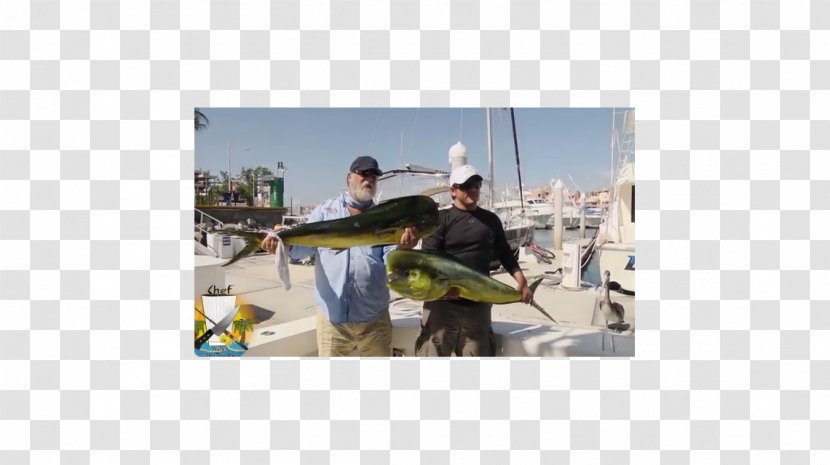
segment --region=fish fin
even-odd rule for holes
[[[360,213],[364,213],[373,209],[378,208],[378,206],[381,206],[387,204],[391,199],[388,199],[375,203],[365,210],[364,210]]]
[[[541,282],[545,279],[544,277],[540,277],[534,281],[529,285],[530,290],[534,293],[536,292],[536,290]]]
[[[458,258],[446,252],[437,250],[426,250],[420,249],[422,250],[410,250],[413,252],[427,254],[431,255],[450,260],[457,263],[461,263]]]
[[[389,198],[381,201],[374,204],[368,209],[366,211],[391,203],[395,202],[399,202],[406,198],[408,196],[403,196],[405,197],[399,197]]]
[[[251,242],[238,253],[227,262],[220,266],[224,267],[230,265],[243,258],[253,253],[257,249],[259,248],[259,245],[253,242]]]
[[[269,231],[253,231],[231,230],[223,230],[220,234],[232,236],[236,235],[241,237],[248,241],[255,242],[260,242],[264,239],[268,232]]]
[[[556,324],[559,324],[557,320],[555,319],[548,313],[534,300],[532,300],[531,303],[532,306],[545,316]]]

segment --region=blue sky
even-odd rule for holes
[[[448,149],[459,140],[467,147],[468,161],[483,173],[488,171],[485,109],[475,108],[391,108],[247,109],[201,108],[211,124],[195,135],[195,168],[210,170],[213,175],[227,170],[229,137],[231,146],[231,173],[237,177],[242,167],[266,166],[274,170],[278,161],[282,161],[287,169],[285,176],[285,203],[293,199],[293,205],[312,205],[335,195],[345,187],[345,175],[352,160],[359,155],[368,154],[375,157],[383,170],[401,167],[401,145],[403,145],[403,161],[445,170],[449,169]],[[527,188],[546,186],[551,178],[561,178],[572,188],[569,174],[583,191],[606,188],[610,181],[610,155],[611,109],[555,109],[517,108],[515,114],[523,185]],[[515,187],[518,181],[509,109],[493,109],[493,136],[496,188]]]

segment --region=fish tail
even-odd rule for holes
[[[548,313],[533,299],[530,304],[535,308],[541,313],[558,325],[558,321],[556,320]],[[535,280],[529,285],[530,290],[534,293],[542,281],[543,281],[544,277],[540,277]]]
[[[555,319],[547,312],[534,300],[532,300],[531,303],[532,306],[545,316],[552,321],[557,324],[559,324],[557,320]]]
[[[535,280],[529,285],[530,290],[535,293],[537,288],[538,288],[539,284],[543,281],[544,277],[540,277]]]

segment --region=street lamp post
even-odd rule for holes
[[[232,186],[231,165],[231,149],[230,140],[228,137],[228,194],[232,197]],[[242,147],[242,149],[247,151],[250,149],[247,147]]]
[[[266,168],[260,165],[253,172],[253,191],[252,196],[254,197],[253,201],[257,207],[263,206],[263,201],[262,190],[260,189],[260,185],[262,182],[260,175]]]

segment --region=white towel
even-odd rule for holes
[[[277,234],[272,233],[268,236],[276,238],[278,243],[275,255],[275,262],[278,276],[283,283],[285,290],[290,290],[291,286],[289,268],[289,258],[286,246],[284,244]]]

